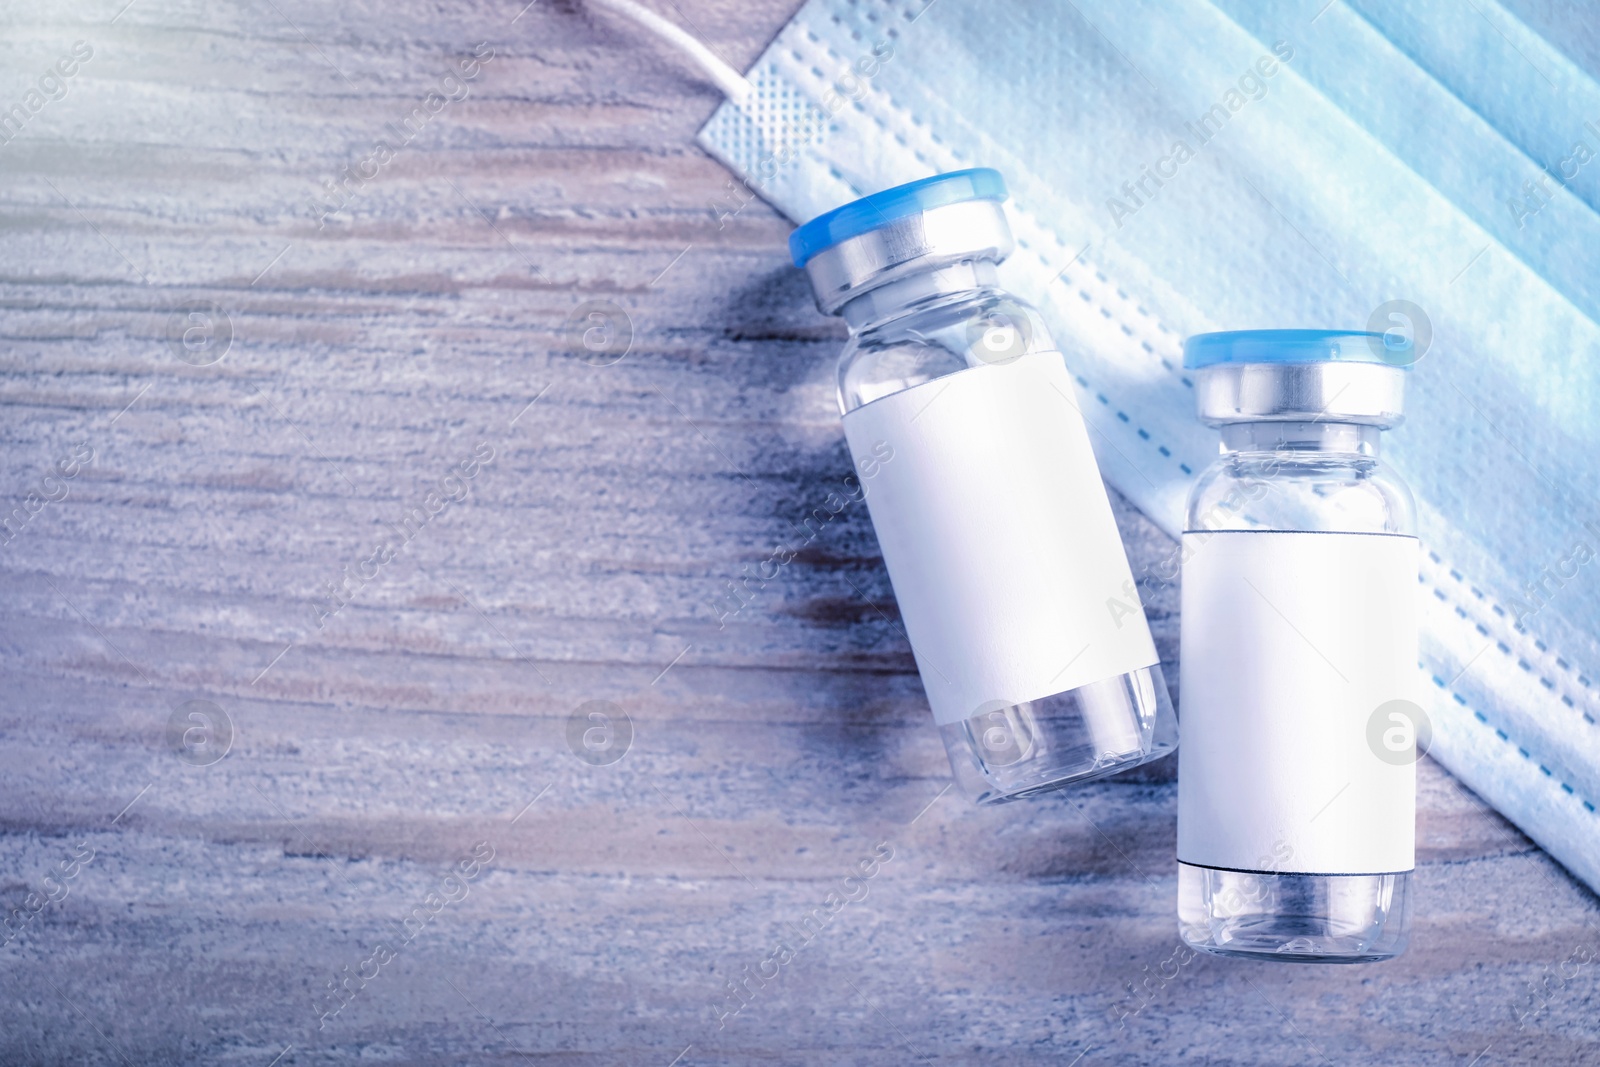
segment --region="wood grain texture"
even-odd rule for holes
[[[0,152],[0,317],[5,497],[26,514],[1,550],[0,899],[9,910],[60,892],[0,947],[0,1061],[33,1064],[804,1064],[1105,1062],[1478,1064],[1598,1062],[1595,899],[1431,762],[1421,773],[1418,912],[1410,952],[1382,966],[1299,968],[1198,959],[1176,967],[1171,765],[1031,803],[978,811],[953,794],[866,514],[847,510],[744,610],[719,621],[725,584],[762,559],[849,471],[830,385],[842,326],[818,315],[783,250],[788,224],[758,201],[720,227],[708,208],[728,176],[691,143],[717,95],[644,36],[566,1],[315,5],[301,0],[88,0],[8,5],[0,42],[0,107],[10,107],[79,39],[94,55]],[[322,226],[310,214],[323,181],[362,158],[483,41],[494,57]],[[662,7],[742,69],[788,16],[791,4],[684,0]],[[494,457],[335,613],[327,597],[482,443]],[[228,757],[208,767],[179,760],[166,738],[173,711],[192,699],[219,705],[236,730]],[[625,708],[635,736],[619,763],[590,767],[568,747],[568,716],[590,699]],[[566,319],[584,301],[615,302],[632,320],[633,346],[619,363],[593,367],[572,346]],[[894,855],[820,931],[806,920],[882,842]],[[1145,519],[1116,502],[1138,569],[1173,547]],[[798,951],[733,1014],[726,992],[788,939]],[[1150,591],[1158,645],[1174,678],[1177,603],[1172,589]],[[185,310],[222,308],[208,347],[184,349]],[[327,985],[359,970],[372,976],[330,1017]],[[494,852],[469,881],[446,881],[481,841]],[[71,479],[43,479],[84,444],[94,455]]]

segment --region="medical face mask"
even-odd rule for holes
[[[1217,452],[1216,434],[1195,421],[1195,379],[1182,368],[1181,338],[1202,332],[1270,326],[1368,329],[1405,342],[1413,418],[1391,434],[1386,453],[1416,493],[1422,550],[1418,606],[1432,754],[1590,885],[1600,889],[1600,642],[1600,428],[1600,125],[1600,81],[1558,47],[1582,36],[1543,7],[1364,0],[1315,7],[1278,0],[1154,3],[1094,0],[1059,5],[811,0],[782,32],[703,130],[701,144],[794,220],[807,220],[862,195],[936,173],[983,164],[1005,174],[1017,253],[1000,268],[1002,283],[1042,310],[1079,387],[1102,471],[1113,485],[1176,538],[1189,485]],[[1139,576],[1144,587],[1177,579],[1176,558]]]

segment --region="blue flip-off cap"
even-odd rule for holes
[[[1193,335],[1185,341],[1183,365],[1187,369],[1201,369],[1222,364],[1304,364],[1328,362],[1366,362],[1408,368],[1413,361],[1414,341],[1397,333],[1330,330],[1252,330]]]
[[[928,177],[863,197],[808,221],[790,234],[789,245],[794,264],[802,268],[816,254],[845,240],[869,232],[899,219],[941,206],[976,200],[1005,200],[1008,195],[1001,173],[991,168],[972,168]]]

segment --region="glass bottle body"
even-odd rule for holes
[[[1355,534],[1415,538],[1414,506],[1409,490],[1377,457],[1379,429],[1345,422],[1259,422],[1224,424],[1221,457],[1202,473],[1190,494],[1186,516],[1185,581],[1190,582],[1192,560],[1217,551],[1211,539],[1229,533]],[[1196,815],[1186,807],[1184,789],[1227,789],[1224,782],[1186,783],[1180,754],[1179,934],[1190,947],[1213,954],[1305,962],[1360,962],[1393,958],[1405,948],[1411,911],[1411,872],[1330,874],[1292,871],[1294,850],[1280,839],[1244,871],[1183,862],[1184,821]],[[1269,665],[1251,662],[1249,650],[1242,650],[1236,663],[1247,674],[1271,670]],[[1232,619],[1194,620],[1201,627],[1230,626]],[[1274,715],[1293,715],[1303,710],[1292,706],[1274,709]],[[1249,739],[1227,738],[1242,752],[1250,747]],[[1319,828],[1314,817],[1307,831],[1332,830],[1326,819]],[[1414,573],[1409,587],[1395,591],[1401,597],[1414,593]],[[1186,727],[1202,728],[1186,717]]]
[[[906,625],[956,779],[978,803],[1006,802],[1111,774],[1165,755],[1178,743],[1176,721],[1159,664],[1152,653],[1138,667],[1076,682],[1030,700],[995,699],[942,716],[936,692],[957,672],[940,663],[936,639],[918,639],[937,627],[908,613],[915,598],[907,583],[934,581],[887,538],[886,517],[863,468],[863,484],[902,608],[908,610]],[[973,260],[922,272],[865,292],[841,308],[853,334],[838,364],[838,397],[849,435],[852,414],[877,401],[928,386],[916,395],[917,417],[938,401],[941,380],[1026,359],[1058,361],[1065,399],[1060,416],[1087,440],[1062,360],[1037,312],[997,286],[993,262]],[[1109,536],[1118,566],[1127,569],[1097,474],[1092,489],[1109,531],[1094,531],[1102,547]],[[926,515],[929,539],[937,539],[941,515]],[[1060,648],[1060,661],[1071,667],[1080,649]],[[1014,462],[1048,466],[1050,457],[1021,456]],[[1074,549],[1065,537],[1058,546],[1044,541],[1044,548],[1066,554]],[[1103,612],[1100,602],[1067,606],[1063,609]],[[949,412],[943,407],[920,423],[924,429]],[[948,561],[953,571],[971,570],[960,559]],[[1149,637],[1135,601],[1136,624]],[[1013,518],[999,507],[996,522]]]

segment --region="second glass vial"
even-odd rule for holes
[[[1414,850],[1416,730],[1423,721],[1417,673],[1418,545],[1411,494],[1378,456],[1380,432],[1400,424],[1408,348],[1390,348],[1379,334],[1299,330],[1200,335],[1186,342],[1184,364],[1194,375],[1200,418],[1221,431],[1221,455],[1199,478],[1190,495],[1183,542],[1178,843],[1180,932],[1187,945],[1209,953],[1306,962],[1361,962],[1398,956],[1406,944]]]

